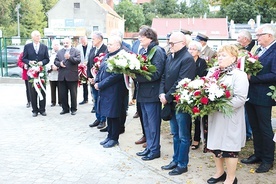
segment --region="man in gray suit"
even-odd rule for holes
[[[208,62],[209,61],[216,56],[216,51],[212,50],[207,44],[208,39],[209,39],[206,35],[199,33],[198,34],[195,39],[197,41],[201,43],[202,47],[200,54],[200,56],[199,57],[204,59]]]
[[[71,114],[75,116],[77,109],[77,98],[78,76],[78,65],[81,61],[80,51],[76,49],[71,47],[71,39],[67,38],[63,39],[63,44],[64,48],[58,51],[54,63],[59,69],[58,79],[59,83],[62,106],[62,110],[63,109],[60,113],[62,115],[68,113],[69,113],[69,109],[71,110]],[[71,108],[69,107],[68,100],[68,91],[70,91],[71,103]]]
[[[79,38],[79,40],[80,44],[75,48],[78,49],[80,51],[81,59],[81,63],[85,65],[87,65],[88,59],[89,54],[92,47],[92,44],[88,42],[87,36],[83,36]],[[81,84],[83,87],[83,101],[78,104],[81,105],[87,103],[88,103],[88,86],[87,81]]]

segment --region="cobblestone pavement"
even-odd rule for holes
[[[3,82],[0,77],[0,178],[0,184],[34,184],[38,183],[47,184],[122,184],[170,184],[176,183],[199,184],[203,183],[214,173],[214,165],[210,155],[205,155],[199,150],[190,153],[189,173],[173,177],[169,176],[167,171],[161,171],[160,166],[169,163],[172,154],[171,137],[165,139],[163,134],[161,138],[161,158],[153,161],[145,162],[135,155],[136,152],[142,150],[141,146],[134,145],[133,142],[141,137],[138,120],[131,118],[135,111],[135,106],[130,106],[127,121],[127,132],[120,137],[120,145],[113,148],[105,149],[98,143],[105,139],[106,133],[99,132],[97,128],[89,128],[88,124],[92,123],[95,119],[95,115],[90,113],[92,107],[91,96],[89,103],[84,105],[78,105],[78,111],[74,117],[70,114],[60,115],[61,106],[50,107],[50,94],[48,85],[47,92],[46,118],[40,115],[36,117],[32,117],[31,108],[26,108],[25,86],[21,80]],[[271,183],[274,171],[266,175],[262,175],[251,174],[247,170],[245,176],[239,171],[237,176],[242,183],[262,183],[262,176],[266,178],[264,183]],[[82,101],[82,88],[79,88],[78,95],[78,102]]]

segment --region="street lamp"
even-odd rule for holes
[[[19,19],[20,13],[19,15],[20,4],[18,4],[17,3],[15,11],[16,9],[17,12],[17,19],[18,33],[18,38],[20,38],[20,26]]]

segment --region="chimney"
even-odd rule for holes
[[[106,0],[106,2],[113,10],[114,8],[114,4],[113,0]]]

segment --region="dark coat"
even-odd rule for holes
[[[199,57],[198,58],[196,61],[196,76],[202,77],[207,75],[208,71],[207,70],[207,64],[205,60]]]
[[[38,53],[36,54],[33,44],[34,43],[29,43],[24,46],[23,57],[23,61],[24,63],[29,65],[29,61],[38,61],[36,62],[42,61],[43,65],[43,66],[49,63],[49,58],[48,47],[45,45],[41,43],[40,44]]]
[[[139,53],[140,40],[136,40],[133,44],[131,50],[133,52],[137,54]]]
[[[265,106],[275,106],[276,104],[275,100],[274,100],[269,96],[267,96],[267,93],[272,91],[269,88],[269,86],[276,85],[276,43],[274,43],[264,54],[259,57],[259,60],[263,66],[262,70],[255,76],[251,76],[250,80],[249,81],[249,93],[248,91],[249,102],[256,105]]]
[[[172,58],[172,54],[169,54],[168,59],[167,57],[166,64],[164,74],[163,73],[162,78],[160,86],[159,94],[164,93],[165,93],[165,97],[168,102],[169,103],[173,102],[174,97],[173,96],[173,92],[174,94],[176,90],[176,86],[177,86],[179,81],[185,78],[188,78],[192,80],[194,79],[196,72],[196,64],[192,55],[188,52],[187,47],[183,47],[181,50],[177,51]]]
[[[70,81],[78,81],[78,65],[81,61],[81,58],[80,51],[74,48],[71,48],[69,54],[70,54],[70,58],[66,60],[64,56],[66,50],[64,49],[59,50],[56,56],[54,63],[57,67],[59,67],[58,77],[58,81],[65,81],[63,80]],[[66,62],[62,62],[67,66],[65,67],[61,67],[59,63],[63,61],[65,61]]]
[[[97,112],[103,116],[105,116],[109,118],[115,118],[120,117],[121,112],[123,108],[123,104],[122,102],[123,98],[123,94],[122,91],[124,88],[124,82],[123,75],[114,73],[107,72],[107,64],[105,61],[111,56],[113,56],[117,54],[120,50],[108,54],[107,55],[101,64],[100,69],[96,77],[95,82],[98,83],[98,87],[99,87]]]
[[[146,79],[144,76],[140,75],[136,75],[136,79],[134,80],[138,82],[137,89],[137,101],[140,102],[159,102],[159,91],[161,78],[163,74],[165,65],[166,55],[163,49],[159,46],[158,46],[153,42],[148,46],[146,56],[155,45],[157,49],[152,59],[151,58],[151,63],[156,66],[156,72],[151,76],[151,80]]]
[[[104,44],[102,44],[102,45],[99,49],[95,55],[95,53],[96,47],[92,47],[90,51],[90,53],[88,57],[87,70],[87,74],[88,78],[93,78],[92,74],[91,73],[91,69],[94,65],[94,58],[98,56],[99,56],[100,53],[107,53],[107,46]]]

